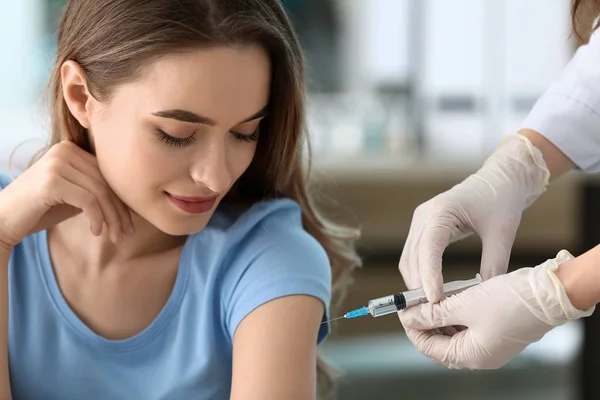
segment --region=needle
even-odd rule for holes
[[[334,321],[344,318],[346,317],[344,316],[342,316],[337,318],[331,319],[327,321],[322,322],[322,324],[328,323]]]

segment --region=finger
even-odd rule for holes
[[[472,337],[471,331],[467,330],[462,331],[451,337],[437,334],[433,331],[425,331],[407,330],[407,336],[422,354],[439,364],[451,369],[459,369],[467,367],[477,369],[481,369],[480,362],[478,362],[479,354],[478,347]]]
[[[122,235],[122,229],[119,215],[110,197],[108,188],[100,184],[86,175],[71,166],[62,172],[64,178],[73,184],[82,188],[94,195],[102,211],[104,218],[104,222],[108,228],[110,237],[113,242],[116,243],[120,242]]]
[[[423,231],[419,240],[418,249],[418,263],[421,282],[426,295],[429,302],[436,303],[442,298],[443,292],[442,258],[445,250],[449,243],[452,233],[451,229],[443,224],[439,221],[434,220],[431,225],[427,226]]]
[[[411,238],[410,232],[408,238],[405,243],[401,255],[399,263],[399,269],[405,284],[408,289],[413,289],[421,287],[418,271],[418,265],[410,261],[413,259],[414,249],[413,241]]]
[[[447,327],[460,324],[454,312],[450,312],[447,301],[453,298],[448,298],[439,303],[426,303],[400,311],[398,314],[400,320],[405,329],[413,329],[423,331]]]
[[[421,331],[410,329],[406,331],[406,333],[408,338],[422,354],[429,358],[438,364],[448,367],[447,359],[446,355],[451,344],[452,338],[439,334],[437,334],[432,331]]]
[[[119,214],[120,219],[122,228],[124,233],[128,235],[133,235],[135,232],[130,209],[119,199],[115,193],[111,190],[110,192],[112,196],[113,202],[115,208]]]
[[[421,284],[415,255],[417,241],[415,239],[419,236],[422,225],[419,208],[417,208],[413,215],[407,238],[404,244],[399,263],[399,268],[405,284],[408,289],[414,289],[421,288]]]
[[[91,154],[78,148],[74,152],[74,157],[70,160],[70,164],[75,168],[94,179],[97,183],[106,187],[107,188],[113,204],[120,217],[122,232],[130,235],[134,233],[134,228],[130,210],[117,196],[108,185],[101,172],[98,165],[97,158]]]
[[[467,367],[472,368],[477,365],[478,358],[481,358],[481,352],[477,350],[479,347],[474,339],[472,335],[472,331],[467,329],[459,332],[450,338],[449,342],[442,360],[445,365],[451,369],[459,369]]]
[[[419,229],[413,234],[409,247],[408,260],[409,265],[408,267],[410,270],[412,275],[410,285],[406,287],[411,290],[418,289],[422,288],[422,284],[420,275],[419,271],[418,256],[418,248],[419,238],[424,225],[422,225],[417,228]]]
[[[115,194],[105,181],[101,181],[95,180],[99,192],[106,194],[107,207],[113,206],[111,208],[117,215],[116,222],[114,219],[109,226],[109,231],[112,232],[111,237],[120,237],[122,233],[130,235],[133,234],[133,225],[129,209],[124,204]],[[107,219],[107,226],[110,220],[111,219]]]
[[[481,270],[482,279],[487,280],[495,276],[503,274],[507,272],[511,251],[516,235],[516,229],[510,227],[503,230],[501,226],[493,231],[487,232],[482,235],[482,247]]]
[[[55,199],[57,203],[69,204],[82,210],[90,222],[90,230],[95,235],[100,235],[102,231],[102,227],[104,222],[104,214],[95,196],[90,192],[80,186],[65,179],[62,181],[64,184],[64,188],[57,188],[57,193],[61,193],[61,197]]]
[[[38,222],[35,226],[29,233],[30,234],[49,229],[51,227],[61,222],[81,213],[82,209],[69,204],[59,204],[61,205],[54,206],[51,213],[46,213]]]

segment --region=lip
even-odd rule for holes
[[[181,210],[189,214],[199,214],[207,212],[211,210],[214,206],[219,195],[215,195],[207,197],[195,197],[177,196],[167,192],[165,192],[166,196],[171,202],[173,204]]]
[[[215,200],[218,196],[219,195],[205,196],[200,196],[190,197],[173,195],[173,194],[167,192],[167,194],[175,199],[182,201],[193,203],[198,202],[202,202]]]

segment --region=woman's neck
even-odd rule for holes
[[[82,213],[74,217],[64,221],[49,230],[54,235],[68,248],[71,255],[84,265],[94,268],[103,268],[109,265],[115,265],[124,264],[137,259],[168,251],[182,246],[185,242],[187,236],[170,236],[160,231],[137,214],[132,214],[135,231],[133,236],[123,235],[123,240],[117,244],[111,242],[105,225],[101,236],[94,236],[89,229],[89,222],[83,213]]]

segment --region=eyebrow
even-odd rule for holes
[[[203,124],[205,125],[214,126],[218,124],[215,121],[207,117],[194,113],[190,111],[179,109],[173,109],[169,110],[165,110],[152,113],[152,115],[163,118],[167,118],[189,123]],[[261,110],[240,122],[237,124],[242,124],[266,116],[267,114],[268,105],[261,109]]]

